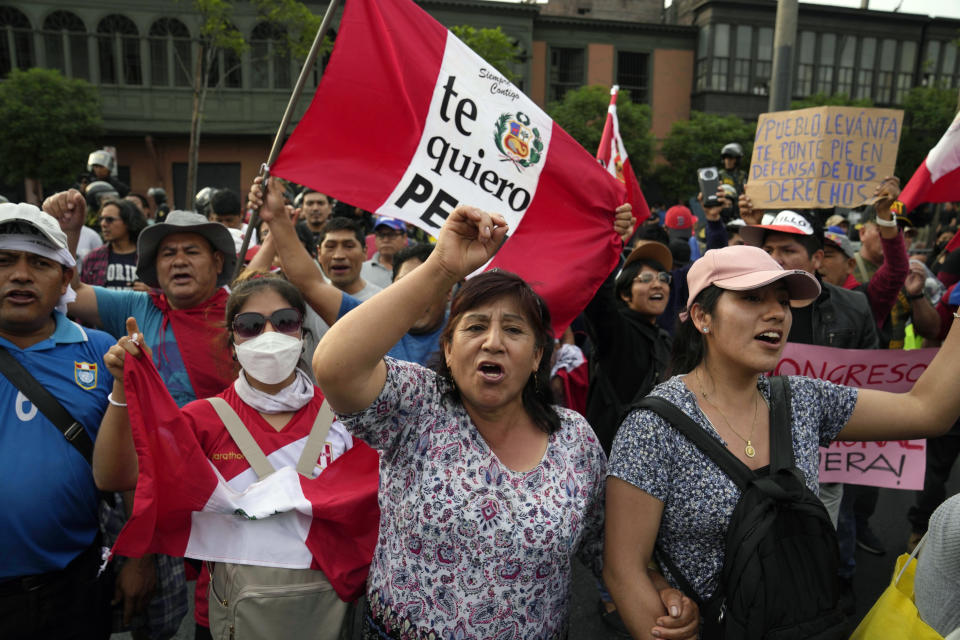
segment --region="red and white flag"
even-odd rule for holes
[[[627,196],[627,200],[632,206],[634,216],[639,224],[650,216],[650,211],[641,190],[639,182],[631,166],[627,152],[620,135],[616,104],[619,88],[618,84],[611,87],[611,98],[605,123],[596,157],[609,174],[625,185]]]
[[[434,234],[458,202],[504,214],[510,226],[509,238],[489,265],[518,273],[548,301],[556,329],[563,329],[585,306],[616,263],[621,244],[612,227],[614,209],[625,201],[625,187],[608,175],[589,154],[516,87],[410,0],[350,0],[346,5],[334,51],[310,107],[271,168],[273,174],[306,185],[377,214],[399,218]]]
[[[139,473],[132,514],[113,547],[112,553],[135,558],[150,553],[253,565],[321,569],[342,600],[351,601],[363,593],[378,530],[379,513],[377,497],[379,459],[377,453],[359,440],[313,479],[302,477],[290,464],[241,491],[234,490],[206,456],[193,431],[170,396],[152,392],[164,385],[150,359],[126,356],[124,382],[132,432],[139,463]],[[263,452],[275,461],[284,451]]]
[[[924,202],[944,202],[960,200],[960,114],[959,112],[945,133],[928,155],[901,192],[899,200],[903,202],[906,213]]]

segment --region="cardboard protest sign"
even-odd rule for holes
[[[758,122],[746,191],[756,209],[793,209],[859,206],[872,196],[876,184],[893,173],[902,128],[903,110],[848,107],[818,107],[805,109],[762,114]]]
[[[777,375],[802,375],[864,389],[876,389],[893,392],[905,392],[910,389],[932,360],[937,349],[903,350],[864,350],[842,349],[788,343],[774,372]],[[828,448],[820,447],[820,481],[867,485],[880,487],[918,490],[923,488],[926,440],[871,442],[833,441]]]

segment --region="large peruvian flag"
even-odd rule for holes
[[[271,168],[273,174],[301,183],[378,214],[400,218],[434,234],[458,202],[504,214],[510,226],[509,238],[488,266],[517,272],[548,301],[556,328],[562,329],[580,312],[615,265],[621,244],[612,227],[613,210],[626,199],[624,186],[610,177],[596,161],[523,93],[410,0],[348,0],[333,54],[312,103]]]
[[[169,394],[152,392],[164,385],[150,359],[126,355],[124,381],[132,432],[139,463],[139,474],[132,514],[111,552],[132,558],[151,553],[254,565],[321,569],[342,600],[351,601],[362,595],[377,536],[379,515],[377,503],[378,454],[359,440],[312,480],[299,475],[291,464],[286,466],[239,492],[230,487],[231,478],[224,478],[207,458],[194,433]],[[280,450],[266,453],[271,461],[292,457]],[[289,445],[302,447],[302,440]]]
[[[619,85],[614,85],[611,90],[611,98],[608,108],[608,113],[597,153],[597,158],[609,174],[625,185],[628,202],[632,205],[633,212],[638,224],[650,217],[650,211],[641,190],[639,182],[629,160],[628,154],[620,135],[616,104],[619,90]]]
[[[946,132],[913,175],[901,193],[900,198],[906,212],[925,202],[944,202],[960,200],[960,114],[959,112]]]

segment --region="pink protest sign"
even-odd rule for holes
[[[909,390],[929,364],[937,350],[927,349],[906,351],[892,350],[850,350],[788,343],[774,372],[778,375],[802,375],[865,389],[875,389],[893,392],[905,392]],[[922,489],[925,467],[925,439],[903,441],[881,442],[861,442],[835,441],[827,448],[820,448],[820,482],[837,482],[903,489]]]

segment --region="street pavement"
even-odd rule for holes
[[[875,513],[870,523],[874,532],[886,545],[886,554],[882,556],[872,555],[858,548],[856,557],[857,568],[853,586],[856,602],[856,615],[851,621],[851,631],[870,608],[889,583],[897,557],[904,552],[910,529],[906,517],[907,510],[914,502],[915,491],[881,490]],[[579,561],[575,561],[572,582],[570,616],[571,623],[570,640],[594,640],[615,638],[601,619],[598,608],[599,598],[594,577]],[[194,630],[191,582],[191,609],[174,639],[178,640],[193,640]],[[948,494],[960,493],[960,465],[956,465],[948,486]],[[130,640],[130,634],[114,634],[111,640]]]

